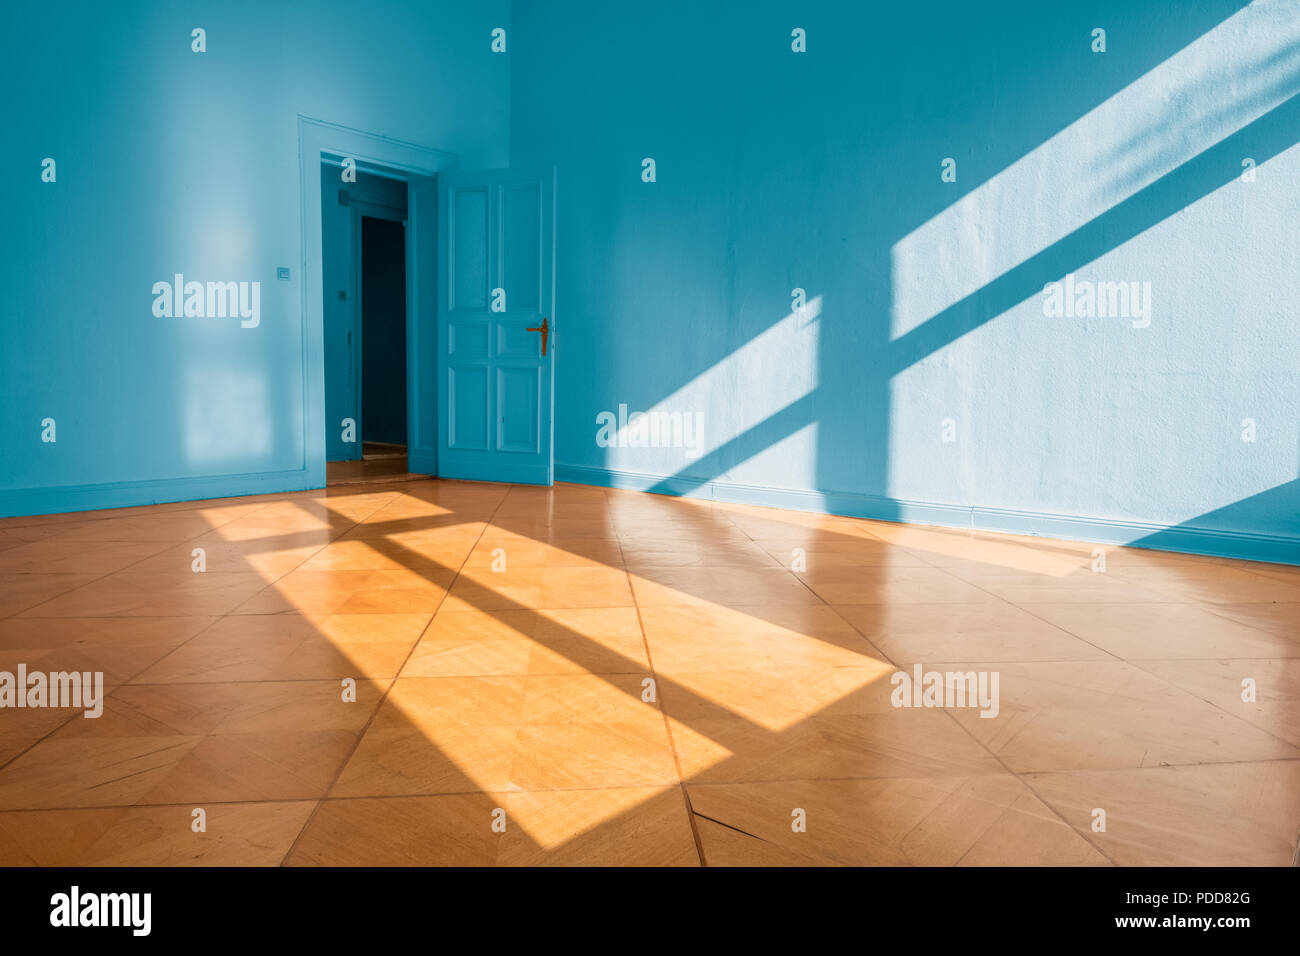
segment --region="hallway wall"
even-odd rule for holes
[[[360,335],[361,317],[357,314],[360,253],[360,238],[353,235],[354,202],[376,203],[406,212],[407,183],[357,171],[354,182],[344,181],[342,168],[328,163],[321,163],[322,305],[323,309],[326,447],[327,461],[351,460],[361,458],[363,440],[374,436],[358,433],[354,443],[343,442],[343,418],[353,418],[364,433],[369,428],[365,421],[358,419],[355,374],[355,353],[347,334]],[[400,433],[399,444],[406,444],[404,405],[399,416],[387,415],[392,433]],[[404,348],[401,358],[385,357],[386,371],[401,369],[405,359]],[[348,205],[340,204],[340,193],[347,193]]]
[[[405,375],[407,366],[406,327],[405,235],[402,223],[381,219],[364,218],[362,228],[361,270],[362,274],[362,390],[361,427],[363,440],[403,446],[407,445],[407,429]]]

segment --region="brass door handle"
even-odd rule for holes
[[[541,332],[542,356],[545,357],[547,353],[547,347],[549,332],[548,318],[544,316],[541,326],[537,327],[529,327],[525,330]]]

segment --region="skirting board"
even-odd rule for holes
[[[1300,565],[1300,538],[1128,521],[914,501],[851,493],[800,491],[727,482],[671,478],[618,470],[556,463],[555,481],[704,498],[729,502],[879,520],[1084,541],[1247,560]]]
[[[324,474],[314,475],[307,469],[226,476],[164,479],[13,490],[0,490],[0,517],[25,516],[119,508],[163,503],[299,491],[325,487]]]
[[[1126,521],[912,501],[849,493],[800,491],[726,482],[666,478],[648,474],[556,463],[555,481],[696,497],[761,506],[917,524],[1078,540],[1238,559],[1300,565],[1300,538]],[[0,518],[128,507],[161,503],[300,491],[325,487],[324,475],[313,475],[308,469],[242,475],[95,484],[0,491]]]

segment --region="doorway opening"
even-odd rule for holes
[[[303,465],[309,487],[375,480],[404,480],[438,474],[438,402],[437,398],[438,178],[459,164],[454,154],[306,117],[298,116],[302,225],[302,324],[305,346],[303,388]]]
[[[324,160],[321,164],[322,297],[324,334],[327,482],[392,477],[407,475],[407,230],[408,206],[407,183],[396,175],[353,169]]]

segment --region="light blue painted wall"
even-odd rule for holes
[[[1122,2],[997,4],[703,3],[674,0],[624,7],[566,0],[515,5],[513,33],[512,162],[559,166],[556,476],[840,511],[1300,560],[1300,232],[1300,7],[1286,2]],[[1042,288],[1070,272],[1079,280],[1150,282],[1153,314],[1144,329],[1123,318],[1046,318]],[[684,449],[599,447],[596,415],[620,408],[705,413],[703,454],[691,459]],[[820,307],[792,316],[795,286]],[[957,160],[957,183],[941,182],[940,162]],[[807,53],[791,52],[793,28],[807,30]],[[1158,536],[1167,527],[1208,529],[1211,535]],[[1243,157],[1257,160],[1255,182],[1239,181]],[[641,181],[643,158],[656,159],[657,183]],[[1091,51],[1093,28],[1107,30],[1107,52]],[[1243,419],[1255,420],[1256,442],[1242,442]],[[943,442],[943,419],[953,419],[956,442]]]
[[[509,57],[490,53],[490,32],[510,19],[506,0],[372,4],[238,1],[198,6],[140,2],[24,4],[7,9],[0,58],[7,108],[0,172],[6,185],[6,227],[0,234],[0,513],[37,512],[303,486],[303,438],[298,113],[455,153],[467,168],[508,163]],[[151,285],[177,272],[198,280],[261,281],[261,325],[244,330],[236,319],[154,318]],[[41,183],[42,158],[57,159],[57,183]],[[57,420],[57,444],[42,444],[40,421]],[[207,53],[191,52],[193,27],[206,29]],[[276,281],[276,266],[291,267],[292,281]]]
[[[0,231],[0,503],[9,514],[278,488],[303,464],[297,113],[456,152],[465,168],[556,163],[559,169],[556,451],[559,475],[861,513],[1162,543],[1162,527],[1225,532],[1183,546],[1293,557],[1300,524],[1298,173],[1300,44],[1294,3],[1136,2],[905,5],[663,2],[646,5],[500,3],[304,3],[225,3],[192,14],[165,4],[50,4],[13,10],[0,46],[9,120],[1,159],[10,228]],[[196,279],[260,280],[262,324],[252,331],[227,320],[154,319],[150,286],[179,270]],[[1152,325],[1042,316],[1041,287],[1071,272],[1081,279],[1151,282]],[[703,451],[598,447],[595,415],[620,407],[706,413]],[[509,25],[509,55],[489,52],[490,29]],[[792,288],[805,287],[814,309],[791,316]],[[58,419],[58,444],[40,443],[40,419]],[[58,183],[40,183],[42,157],[58,159]],[[208,53],[190,53],[191,27],[207,29]],[[939,161],[957,159],[958,182],[940,182]],[[1255,183],[1236,179],[1245,156],[1258,160]],[[790,52],[792,28],[807,30],[808,53]],[[658,183],[639,180],[645,156],[657,159]],[[1093,54],[1089,33],[1106,28],[1108,52]],[[1256,421],[1257,441],[1240,441],[1245,418]],[[954,419],[957,442],[941,441],[943,419]]]

